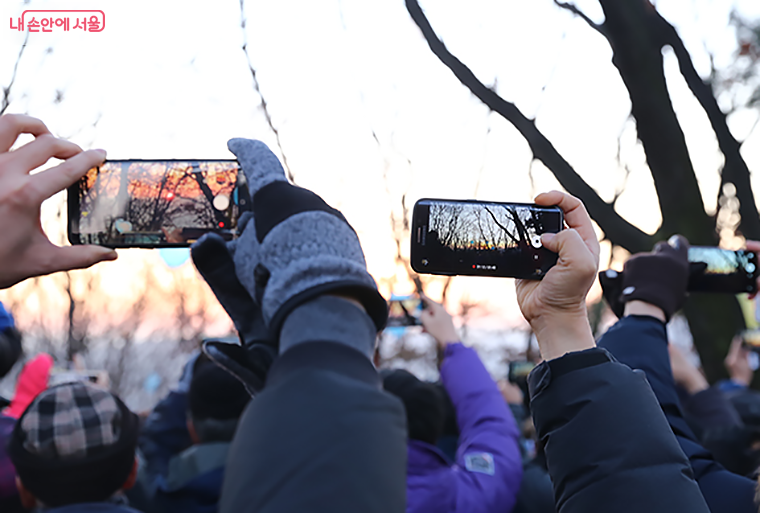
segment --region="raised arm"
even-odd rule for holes
[[[520,281],[517,285],[517,295],[521,310],[535,332],[544,361],[529,376],[532,412],[538,435],[545,447],[548,469],[554,485],[556,505],[560,513],[578,513],[591,511],[708,512],[707,506],[692,476],[689,465],[643,375],[614,361],[606,351],[595,347],[585,308],[585,297],[597,273],[599,247],[590,219],[583,205],[577,198],[556,191],[537,196],[536,203],[543,205],[558,205],[564,212],[568,228],[557,234],[542,236],[543,246],[559,254],[558,262],[541,281]]]

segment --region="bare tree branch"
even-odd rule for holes
[[[614,209],[613,205],[607,203],[578,175],[572,167],[557,151],[551,143],[538,129],[533,120],[528,119],[513,103],[508,102],[483,84],[470,69],[451,53],[437,36],[423,12],[417,0],[406,0],[406,7],[412,18],[420,29],[432,51],[476,97],[511,123],[527,141],[534,156],[548,168],[564,188],[572,194],[582,199],[590,214],[613,243],[624,247],[632,252],[648,251],[654,242],[653,238],[621,217]]]
[[[10,81],[7,86],[3,88],[2,95],[2,100],[0,103],[0,115],[4,114],[10,103],[10,96],[11,90],[16,78],[19,64],[28,42],[29,36],[29,32],[27,31],[19,53],[16,59]]]
[[[554,0],[554,3],[561,8],[569,11],[580,18],[584,21],[593,29],[599,33],[606,38],[607,38],[606,30],[604,25],[600,25],[596,23],[592,20],[582,11],[575,5],[571,3],[562,2],[558,0]]]
[[[678,60],[680,71],[690,89],[706,113],[717,138],[720,149],[724,156],[725,162],[722,172],[721,183],[731,182],[736,186],[737,196],[740,201],[740,211],[741,221],[739,228],[745,237],[753,239],[760,239],[760,217],[758,213],[750,178],[750,171],[740,152],[741,145],[732,134],[727,124],[727,118],[720,108],[715,97],[711,84],[702,80],[695,68],[690,55],[675,28],[658,13],[656,13],[658,26],[663,42],[672,48]]]
[[[277,144],[283,159],[283,163],[287,177],[291,182],[295,183],[294,176],[289,165],[287,156],[283,149],[279,131],[275,126],[271,117],[268,104],[260,89],[257,73],[251,62],[250,55],[248,51],[248,43],[246,29],[246,21],[244,9],[245,0],[240,0],[240,9],[241,27],[243,34],[243,41],[242,50],[244,51],[248,65],[252,78],[254,88],[261,101],[261,106],[267,123],[275,136]]]

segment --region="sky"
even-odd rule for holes
[[[530,202],[535,194],[559,186],[542,164],[534,163],[526,143],[508,122],[491,113],[432,55],[402,1],[328,0],[244,1],[219,1],[5,0],[0,5],[0,86],[9,85],[25,35],[8,27],[26,9],[98,9],[104,12],[105,24],[102,32],[60,31],[31,34],[15,72],[8,112],[23,112],[43,119],[54,133],[88,148],[105,148],[112,159],[232,158],[225,145],[230,137],[263,139],[278,154],[284,153],[298,185],[312,189],[345,214],[361,238],[369,269],[386,295],[410,293],[411,287],[397,266],[389,213],[400,215],[403,195],[409,208],[420,197]],[[651,234],[660,222],[653,185],[631,119],[627,93],[611,61],[611,50],[600,35],[549,0],[420,1],[434,28],[450,49],[486,83],[532,118],[564,157],[606,199],[611,200],[627,173],[617,160],[618,151],[630,174],[616,208],[627,219]],[[733,63],[736,40],[727,20],[733,8],[749,19],[760,19],[760,3],[750,0],[659,0],[656,7],[678,28],[701,74],[709,74],[710,54],[719,70]],[[714,211],[721,160],[707,120],[679,76],[674,58],[666,52],[666,69],[675,107],[684,128],[707,208]],[[450,287],[451,309],[461,300],[482,304],[483,324],[512,325],[521,323],[510,279],[455,278]],[[99,266],[109,301],[126,301],[135,285],[127,278],[145,265],[166,266],[154,250],[120,250],[120,261]],[[54,215],[63,199],[57,196],[43,207],[44,225],[53,238],[59,237],[64,223]],[[741,141],[750,133],[758,112],[739,112],[731,117],[731,128]],[[743,146],[750,170],[760,166],[760,129]],[[603,18],[597,1],[579,0],[576,4],[597,21]],[[177,273],[189,279],[195,274],[188,264],[163,276],[168,281]],[[261,108],[264,95],[272,123],[278,132],[281,150]],[[430,295],[440,294],[444,280],[433,280]],[[255,68],[261,95],[254,88],[250,66]],[[602,267],[610,260],[609,246],[603,246]]]

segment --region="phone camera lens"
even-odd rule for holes
[[[751,263],[749,263],[746,265],[746,269],[748,273],[752,273],[754,272],[756,268],[755,264]]]
[[[423,266],[427,266],[429,263],[430,262],[426,259],[422,259],[422,261],[421,262]]]

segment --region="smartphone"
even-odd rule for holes
[[[116,248],[140,247],[145,248],[174,247],[187,247],[207,232],[216,232],[228,241],[238,236],[237,223],[243,212],[250,210],[250,196],[243,175],[236,160],[110,160],[88,171],[86,175],[68,189],[68,236],[71,244],[94,244]]]
[[[750,329],[742,332],[740,335],[742,339],[742,345],[747,348],[755,352],[760,352],[760,329]]]
[[[513,361],[509,363],[508,379],[511,383],[518,384],[526,381],[529,374],[537,364],[529,361]]]
[[[563,212],[557,207],[545,207],[532,204],[483,202],[471,200],[420,199],[414,206],[412,224],[411,251],[411,265],[416,272],[431,274],[510,277],[528,279],[541,279],[557,261],[557,254],[542,247],[540,235],[544,233],[557,233],[564,227]]]
[[[387,327],[398,327],[417,326],[421,325],[420,316],[423,309],[422,301],[417,296],[410,296],[400,297],[396,296],[391,298],[389,302],[389,315],[387,323]]]
[[[758,257],[754,252],[743,250],[734,251],[713,247],[693,246],[689,248],[688,259],[690,263],[703,263],[703,268],[691,273],[687,289],[694,292],[743,293],[752,293],[757,291],[758,265]]]

